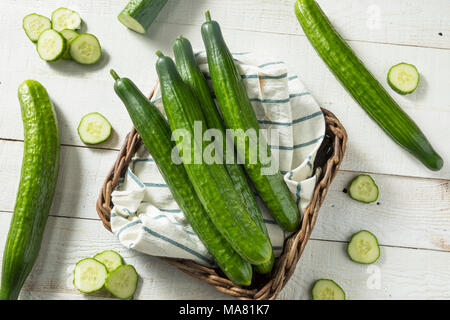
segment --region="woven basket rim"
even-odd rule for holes
[[[252,285],[247,288],[237,286],[229,280],[218,270],[204,266],[190,260],[162,257],[158,258],[176,267],[181,271],[213,286],[219,291],[240,299],[253,299],[251,300],[275,299],[279,293],[284,287],[294,272],[296,265],[302,254],[316,222],[319,210],[324,200],[332,181],[336,175],[344,156],[347,139],[346,130],[334,114],[325,108],[321,108],[325,119],[326,127],[325,137],[317,153],[314,165],[314,170],[318,170],[318,178],[311,202],[304,212],[300,229],[285,239],[282,254],[276,258],[274,267],[269,276],[256,275]],[[96,205],[97,212],[105,228],[111,232],[110,217],[112,207],[111,194],[119,182],[119,178],[123,177],[130,162],[141,142],[140,137],[134,126],[126,137],[115,162],[104,180]]]

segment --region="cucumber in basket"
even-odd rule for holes
[[[49,29],[42,32],[39,37],[36,48],[39,55],[43,60],[49,61],[53,61],[57,60],[62,57],[66,50],[67,46],[67,42],[63,36],[59,33],[52,29]]]
[[[46,30],[51,29],[52,25],[50,19],[41,15],[34,13],[24,16],[23,23],[23,28],[26,34],[31,41],[37,42],[41,33]]]
[[[46,90],[39,82],[32,80],[27,80],[19,86],[18,93],[24,129],[24,149],[21,174],[16,201],[3,255],[0,294],[0,300],[13,300],[17,299],[21,289],[33,266],[40,250],[43,235],[52,203],[58,175],[60,152],[60,143],[56,115]]]
[[[320,279],[315,282],[312,291],[312,300],[345,300],[346,298],[345,293],[341,287],[337,283],[332,280],[328,279]]]
[[[173,50],[177,68],[183,80],[192,90],[196,94],[205,117],[208,128],[214,128],[220,130],[223,136],[222,146],[226,145],[225,127],[213,99],[207,82],[196,61],[192,47],[188,39],[180,36],[174,41]],[[248,182],[244,171],[241,165],[236,163],[230,164],[226,163],[225,154],[224,154],[223,161],[228,172],[238,193],[242,198],[247,208],[253,219],[260,229],[268,236],[268,232],[259,207],[257,203],[253,192]],[[255,266],[255,270],[259,273],[265,274],[271,271],[274,263],[273,251],[271,258],[268,262],[261,264]]]
[[[432,170],[440,170],[443,165],[443,160],[433,148],[423,133],[408,115],[404,112],[383,87],[368,70],[334,28],[315,0],[297,0],[295,4],[295,11],[297,18],[307,37],[319,55],[353,98],[382,129],[397,143],[418,159],[427,167]]]
[[[168,0],[131,0],[119,15],[118,18],[119,21],[128,28],[139,33],[144,34],[153,22],[159,13],[166,4]]]
[[[252,277],[252,269],[250,264],[241,258],[219,232],[206,213],[192,185],[182,164],[174,164],[172,160],[172,153],[176,145],[171,139],[172,133],[166,120],[161,113],[139,90],[132,81],[126,78],[119,78],[115,71],[110,71],[115,80],[114,89],[126,107],[133,123],[143,142],[155,161],[175,200],[195,232],[216,261],[220,268],[230,280],[239,285],[250,285]]]
[[[159,51],[156,66],[161,89],[161,94],[165,112],[172,132],[176,130],[183,133],[182,138],[184,143],[177,144],[178,149],[183,155],[183,163],[192,184],[209,216],[217,228],[237,253],[252,264],[261,264],[269,261],[272,253],[272,249],[270,241],[253,220],[241,197],[234,188],[233,183],[224,166],[216,163],[206,164],[203,158],[203,152],[206,146],[206,142],[196,140],[195,130],[199,131],[201,138],[206,128],[206,121],[200,108],[198,99],[191,90],[183,81],[177,70],[174,61]],[[196,130],[197,123],[202,127]]]
[[[246,89],[232,56],[223,38],[219,24],[211,19],[208,11],[205,16],[207,20],[202,26],[201,31],[207,54],[209,68],[213,86],[221,113],[228,129],[242,129],[241,133],[249,129],[254,130],[259,134],[259,124],[252,105],[247,95]],[[245,143],[245,147],[237,152],[245,161],[245,168],[256,189],[278,223],[287,231],[295,231],[299,228],[300,220],[299,210],[286,184],[282,175],[278,172],[274,174],[263,174],[264,165],[258,155],[257,163],[253,164],[249,161],[250,153],[249,143]],[[267,145],[268,156],[271,150]]]
[[[81,19],[80,15],[76,12],[72,10],[65,8],[59,8],[52,12],[51,16],[52,24],[53,29],[59,32],[65,29],[69,29],[74,30],[79,29],[81,25]]]
[[[420,78],[420,75],[417,69],[414,65],[402,62],[391,67],[388,73],[387,80],[388,78],[388,83],[393,90],[400,94],[404,95],[412,93],[418,86]]]

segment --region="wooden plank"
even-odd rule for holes
[[[105,148],[119,148],[129,130],[131,123],[123,106],[112,90],[112,81],[108,74],[108,67],[113,67],[122,75],[131,77],[144,92],[149,92],[156,81],[154,66],[156,48],[170,54],[172,45],[166,39],[175,39],[180,32],[179,24],[156,23],[152,39],[122,29],[120,24],[109,24],[109,15],[86,16],[90,30],[99,36],[107,56],[104,62],[92,68],[65,61],[54,64],[42,62],[34,51],[34,45],[25,39],[22,30],[15,28],[11,16],[18,16],[7,8],[5,33],[0,34],[0,70],[1,78],[0,90],[6,110],[0,120],[0,138],[21,139],[23,134],[16,93],[17,87],[22,80],[31,77],[43,82],[56,105],[61,130],[62,142],[69,145],[82,145],[76,130],[79,121],[85,113],[96,111],[105,115],[113,125],[114,131],[112,139],[98,147]],[[225,37],[233,51],[245,51],[262,52],[276,60],[282,60],[288,63],[290,70],[298,74],[321,105],[336,113],[349,132],[349,146],[343,169],[422,177],[450,178],[450,165],[446,164],[440,172],[432,172],[391,141],[350,97],[329,71],[311,47],[305,37],[299,36],[240,31],[224,28]],[[416,64],[421,72],[422,82],[415,93],[404,97],[396,94],[388,88],[394,97],[419,125],[445,160],[450,158],[450,150],[445,143],[450,121],[450,79],[441,72],[450,68],[450,51],[369,43],[350,42],[354,49],[378,79],[385,79],[388,68],[401,60]],[[183,26],[183,34],[190,39],[196,48],[203,48],[198,26]],[[10,47],[18,48],[16,52],[9,51]],[[132,52],[127,48],[134,47]],[[114,56],[107,53],[114,52]]]
[[[230,297],[218,292],[212,287],[188,276],[154,257],[148,256],[123,248],[113,236],[104,229],[99,221],[50,217],[48,223],[39,257],[33,270],[25,284],[20,299],[88,299],[109,298],[104,292],[93,296],[84,296],[73,289],[72,278],[73,267],[77,261],[106,249],[116,250],[123,256],[126,262],[135,266],[141,278],[135,299],[229,299]],[[347,294],[348,299],[450,299],[450,272],[447,266],[450,262],[450,255],[445,252],[386,247],[382,247],[381,258],[372,266],[359,265],[350,261],[345,253],[345,243],[310,240],[294,274],[286,287],[280,294],[279,299],[310,299],[310,290],[314,281],[320,278],[332,278],[343,287]],[[3,250],[10,218],[10,213],[0,213],[0,250]]]

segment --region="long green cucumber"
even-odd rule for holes
[[[2,273],[0,293],[0,300],[13,300],[17,299],[24,282],[28,276],[34,264],[40,249],[43,235],[53,198],[59,170],[60,143],[56,116],[46,90],[39,82],[32,80],[26,80],[19,86],[18,93],[22,116],[24,131],[24,148],[21,175],[15,206],[3,256]]]
[[[192,47],[188,39],[180,36],[174,41],[173,50],[177,68],[183,80],[191,89],[196,95],[199,100],[206,122],[208,128],[219,129],[223,136],[222,146],[226,146],[226,141],[225,128],[220,115],[213,99],[207,82],[197,63]],[[225,167],[238,193],[241,197],[253,219],[264,233],[268,236],[268,232],[259,207],[257,203],[253,192],[248,182],[243,169],[241,165],[236,163],[226,163],[225,155],[222,150]],[[271,258],[268,262],[255,266],[255,270],[259,273],[265,274],[271,271],[274,263],[273,251]]]
[[[146,33],[148,29],[162,9],[166,4],[168,0],[131,0],[118,16],[118,20],[124,25],[128,28],[132,30],[142,34]]]
[[[319,55],[348,92],[367,113],[393,140],[412,154],[431,170],[440,170],[443,165],[443,160],[433,148],[423,133],[408,115],[404,112],[383,87],[368,70],[362,62],[334,28],[315,0],[298,0],[295,4],[295,11],[297,18],[307,37]]]
[[[135,127],[153,158],[170,189],[173,196],[188,221],[207,249],[215,259],[220,268],[230,280],[239,285],[247,286],[251,283],[252,275],[251,265],[239,256],[223,237],[214,225],[204,209],[188,177],[184,166],[174,164],[171,158],[172,150],[176,147],[171,138],[171,133],[168,123],[161,113],[141,92],[132,81],[126,78],[119,78],[113,70],[112,74],[115,79],[114,90],[123,102]]]
[[[223,38],[219,24],[212,20],[208,11],[206,15],[207,20],[202,26],[201,31],[207,54],[208,63],[213,86],[220,109],[226,125],[230,129],[242,129],[244,132],[251,129],[259,133],[259,124],[239,72],[235,64],[232,56]],[[261,159],[260,151],[256,163],[252,163],[249,158],[250,152],[248,143],[246,143],[245,149],[237,147],[239,155],[245,160],[245,168],[256,189],[278,223],[287,231],[296,231],[300,223],[300,216],[298,208],[285,183],[282,175],[278,172],[274,174],[265,174],[261,171],[266,166]],[[270,156],[270,149],[267,145],[267,152]]]
[[[252,218],[234,187],[232,181],[223,165],[215,163],[210,164],[204,163],[203,154],[206,144],[202,137],[207,126],[197,98],[191,90],[183,81],[176,68],[175,64],[171,58],[165,56],[160,52],[156,52],[159,57],[156,63],[156,67],[159,79],[164,108],[173,134],[176,131],[181,133],[182,139],[190,142],[188,146],[184,143],[178,145],[183,156],[183,163],[189,177],[202,203],[211,219],[223,236],[242,257],[253,264],[260,264],[269,261],[272,250],[271,244],[268,238],[259,228]],[[189,161],[185,160],[187,155],[191,156]],[[197,130],[202,136],[195,135]],[[202,126],[196,130],[196,124]]]

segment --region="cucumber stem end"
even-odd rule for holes
[[[112,69],[110,71],[111,76],[115,79],[113,80],[117,80],[120,79],[120,78],[116,72]]]
[[[155,54],[159,57],[161,58],[165,56],[164,55],[159,49]]]
[[[209,10],[208,9],[205,13],[206,20],[209,22],[210,20],[211,22],[211,15]]]

